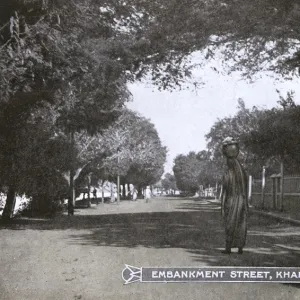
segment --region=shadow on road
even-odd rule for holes
[[[63,216],[50,220],[28,220],[16,220],[10,225],[1,225],[1,229],[61,230],[68,229],[88,229],[88,231],[80,231],[70,234],[69,243],[83,246],[120,247],[129,248],[140,247],[157,248],[178,248],[185,249],[196,263],[214,266],[271,266],[300,267],[300,231],[298,227],[277,223],[270,219],[266,219],[257,215],[250,215],[247,245],[243,255],[235,253],[228,255],[220,253],[224,243],[224,232],[221,221],[219,208],[204,201],[193,201],[189,203],[178,204],[175,211],[167,212],[140,213],[132,214],[88,215],[76,215],[72,217]]]

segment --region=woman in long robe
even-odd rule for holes
[[[137,200],[137,190],[134,188],[132,192],[132,200],[135,201]]]
[[[246,242],[247,228],[248,206],[247,177],[245,170],[237,159],[238,151],[238,147],[237,142],[233,141],[223,143],[223,152],[227,159],[227,164],[228,168],[223,178],[223,185],[221,201],[222,201],[222,215],[224,220],[226,239],[226,247],[224,253],[231,253],[231,248],[238,248],[238,253],[242,253]]]
[[[148,185],[145,191],[145,196],[146,202],[147,204],[150,198],[151,198],[151,194],[152,194],[149,186]]]

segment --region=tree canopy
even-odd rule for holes
[[[177,189],[176,180],[175,176],[169,173],[166,173],[161,181],[161,185],[162,187],[167,193],[171,191],[172,192],[173,192]]]
[[[110,147],[109,152],[110,150],[114,154],[106,159],[106,164],[110,165],[109,170],[115,175],[119,174],[123,176],[123,180],[133,184],[140,188],[156,183],[160,178],[163,173],[167,150],[161,143],[158,133],[153,124],[148,120],[133,112],[124,109],[124,112],[117,123],[110,128],[105,134],[104,142],[107,139],[106,145]],[[113,165],[115,166],[114,168],[110,167]]]
[[[224,63],[230,72],[238,70],[248,77],[262,70],[268,70],[286,76],[295,75],[299,69],[300,56],[298,20],[300,16],[300,6],[297,0],[284,1],[280,0],[226,0],[222,1],[190,0],[130,0],[126,1],[88,0],[2,0],[0,16],[0,109],[0,138],[3,142],[0,151],[0,158],[5,169],[6,178],[2,182],[14,195],[19,189],[16,168],[23,160],[20,149],[35,162],[32,152],[35,147],[53,143],[53,148],[65,147],[70,153],[70,161],[63,165],[70,167],[70,182],[74,175],[74,168],[91,161],[97,164],[106,164],[112,175],[117,173],[141,187],[156,182],[163,173],[166,150],[161,144],[154,126],[146,120],[131,113],[123,114],[125,102],[131,98],[126,83],[146,78],[161,88],[173,88],[180,85],[191,73],[189,55],[199,50],[208,61],[221,51]],[[201,178],[210,181],[209,174],[198,170],[211,169],[217,175],[220,164],[219,147],[222,135],[231,133],[241,139],[241,155],[245,162],[252,162],[259,156],[255,144],[257,140],[266,140],[267,136],[256,136],[249,147],[245,146],[251,132],[256,132],[266,121],[278,134],[274,139],[282,135],[292,122],[297,125],[296,110],[272,111],[267,113],[255,108],[248,110],[241,101],[239,111],[236,116],[218,121],[207,136],[209,157],[204,153],[177,157],[174,172],[177,181],[183,180],[180,174],[185,172],[190,179],[190,183],[181,181],[183,190],[193,190]],[[84,132],[86,140],[93,136],[98,138],[98,146],[92,142],[90,149],[85,149],[85,157],[75,157],[80,151],[80,141],[75,139]],[[60,159],[54,160],[52,151],[39,155],[36,159],[44,167],[44,159],[50,160],[55,170]],[[50,118],[40,126],[34,118],[41,118],[41,114]],[[289,106],[289,99],[281,99],[283,108]],[[276,146],[278,151],[288,146],[287,142]],[[118,133],[123,134],[125,139],[116,143]],[[42,136],[34,137],[33,131],[35,126]],[[105,150],[97,148],[106,138]],[[25,133],[31,138],[31,143],[26,143]],[[135,125],[138,131],[133,130],[131,123]],[[50,129],[45,128],[46,123],[50,125]],[[275,121],[282,120],[279,126]],[[186,167],[183,163],[188,158]]]
[[[206,135],[207,147],[213,156],[213,160],[221,171],[224,166],[225,161],[222,152],[222,141],[229,136],[233,138],[239,142],[240,150],[239,159],[247,166],[250,173],[256,174],[260,171],[263,158],[254,154],[249,147],[248,140],[251,132],[258,130],[259,125],[259,121],[264,115],[266,110],[256,107],[248,108],[247,109],[243,100],[239,98],[236,115],[226,117],[215,122],[208,133]]]
[[[157,132],[154,126],[150,121],[136,113],[124,108],[118,120],[106,129],[92,137],[87,134],[78,134],[75,139],[78,150],[77,158],[79,165],[84,166],[85,172],[90,172],[100,179],[115,181],[117,176],[121,176],[122,182],[131,183],[139,187],[144,187],[158,181],[163,172],[166,155],[166,148],[162,145]]]
[[[299,121],[300,111],[300,106],[295,105],[293,101],[288,105],[286,99],[281,99],[280,103],[284,106],[274,108],[266,111],[264,115],[259,120],[257,129],[249,133],[246,145],[250,151],[263,159],[268,167],[272,170],[276,164],[278,170],[278,162],[284,162],[286,167],[286,172],[298,173],[300,165],[299,148],[299,139],[300,125]]]
[[[191,152],[187,155],[178,155],[174,160],[174,165],[173,169],[174,175],[176,179],[176,184],[179,190],[186,192],[194,193],[198,190],[200,185],[199,181],[199,177],[203,166],[200,160],[199,161],[195,152]]]

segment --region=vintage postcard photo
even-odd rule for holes
[[[300,81],[300,4],[297,0],[19,0],[0,0],[0,300],[147,300],[296,299],[300,298]]]

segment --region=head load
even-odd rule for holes
[[[222,145],[222,153],[228,158],[235,158],[238,156],[239,152],[239,148],[238,141],[231,137],[227,137],[223,140]]]

